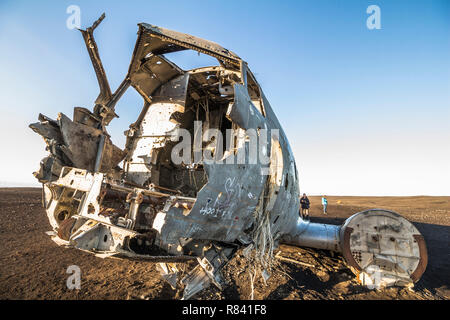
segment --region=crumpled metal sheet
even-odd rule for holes
[[[200,239],[214,239],[218,241],[233,242],[240,237],[246,237],[245,230],[249,228],[253,222],[253,213],[262,194],[267,176],[261,174],[261,166],[245,164],[239,165],[205,165],[208,177],[208,182],[198,193],[197,200],[190,212],[184,215],[182,209],[173,207],[166,213],[164,223],[160,231],[160,238],[162,243],[176,243],[180,237]]]
[[[232,121],[242,128],[247,130],[250,129],[258,129],[266,128],[265,120],[261,114],[256,108],[253,104],[249,95],[246,87],[242,85],[238,84],[233,84],[234,92],[234,101],[229,107],[227,111],[227,117]]]
[[[100,137],[105,134],[102,130],[80,123],[75,122],[71,120],[61,112],[56,121],[42,115],[39,116],[40,122],[34,123],[30,125],[31,129],[42,136],[46,142],[51,155],[42,160],[40,170],[34,174],[41,182],[47,182],[55,180],[59,175],[63,166],[70,166],[94,171],[95,164],[97,156]],[[113,144],[108,136],[105,136],[105,142],[99,170],[101,172],[107,172],[114,168],[121,162],[127,153]]]
[[[154,91],[169,80],[181,75],[184,73],[180,68],[162,56],[151,55],[150,57],[146,58],[144,62],[140,64],[138,69],[129,76],[133,87],[143,96],[145,100],[150,102],[150,97],[153,95]]]
[[[171,30],[145,23],[140,23],[139,26],[143,28],[143,32],[150,34],[164,40],[165,43],[157,47],[151,44],[151,51],[157,54],[161,54],[163,50],[167,53],[170,49],[174,47],[169,44],[175,44],[181,47],[195,50],[200,52],[203,50],[207,52],[207,54],[214,56],[218,56],[223,59],[229,59],[239,66],[241,59],[235,53],[224,48],[215,42],[196,37],[191,35]],[[175,48],[170,50],[175,51]]]
[[[128,78],[141,67],[142,60],[149,54],[158,55],[189,49],[209,55],[216,58],[223,63],[234,69],[240,69],[242,65],[242,59],[231,51],[224,48],[217,43],[179,32],[170,30],[145,23],[140,23],[139,26],[138,38],[136,43],[128,73]]]

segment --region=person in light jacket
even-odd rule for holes
[[[322,197],[323,212],[326,216],[327,212],[327,205],[328,203],[326,198],[324,194]]]

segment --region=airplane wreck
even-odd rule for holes
[[[115,91],[111,91],[93,34],[94,30],[104,18],[104,13],[91,27],[81,31],[98,80],[100,91],[92,111],[75,106],[72,120],[61,112],[55,120],[40,114],[39,121],[29,127],[44,138],[50,155],[41,161],[40,168],[34,175],[43,185],[43,204],[53,231],[48,232],[57,244],[94,253],[98,256],[145,260],[158,263],[162,275],[173,287],[182,286],[185,300],[212,284],[224,288],[220,271],[240,247],[258,265],[265,280],[270,275],[270,262],[273,250],[281,243],[330,250],[340,253],[363,285],[378,287],[395,285],[410,286],[419,280],[427,265],[427,252],[424,239],[414,225],[396,213],[387,210],[377,209],[356,213],[341,226],[313,223],[299,217],[299,178],[294,158],[286,136],[262,90],[246,63],[234,53],[213,42],[140,22],[136,44],[128,71],[123,81]],[[123,150],[113,144],[107,130],[108,124],[117,116],[114,105],[131,86],[143,97],[142,112],[126,133],[126,144]],[[193,50],[217,59],[218,65],[184,71],[167,58],[171,52]],[[268,160],[236,163],[236,155],[243,155],[246,160],[250,152],[249,132],[253,132],[265,145],[261,152]],[[191,134],[182,138],[191,140],[191,154],[179,163],[172,158],[178,142],[173,140],[174,132],[181,129]],[[204,136],[209,128],[226,136],[229,131],[235,132],[226,146]],[[180,280],[176,264],[194,260],[196,266]],[[263,131],[277,131],[276,135],[264,136]],[[216,161],[206,161],[204,155],[209,153]]]

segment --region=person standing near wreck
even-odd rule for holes
[[[308,198],[304,192],[303,195],[300,200],[301,208],[301,215],[303,219],[309,219],[309,212],[310,202]]]
[[[322,197],[323,212],[326,216],[327,212],[327,205],[328,203],[326,198],[324,194]]]

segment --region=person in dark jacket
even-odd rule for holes
[[[309,217],[309,212],[310,202],[308,198],[304,192],[303,195],[300,200],[301,208],[301,215],[303,219],[308,219]]]

